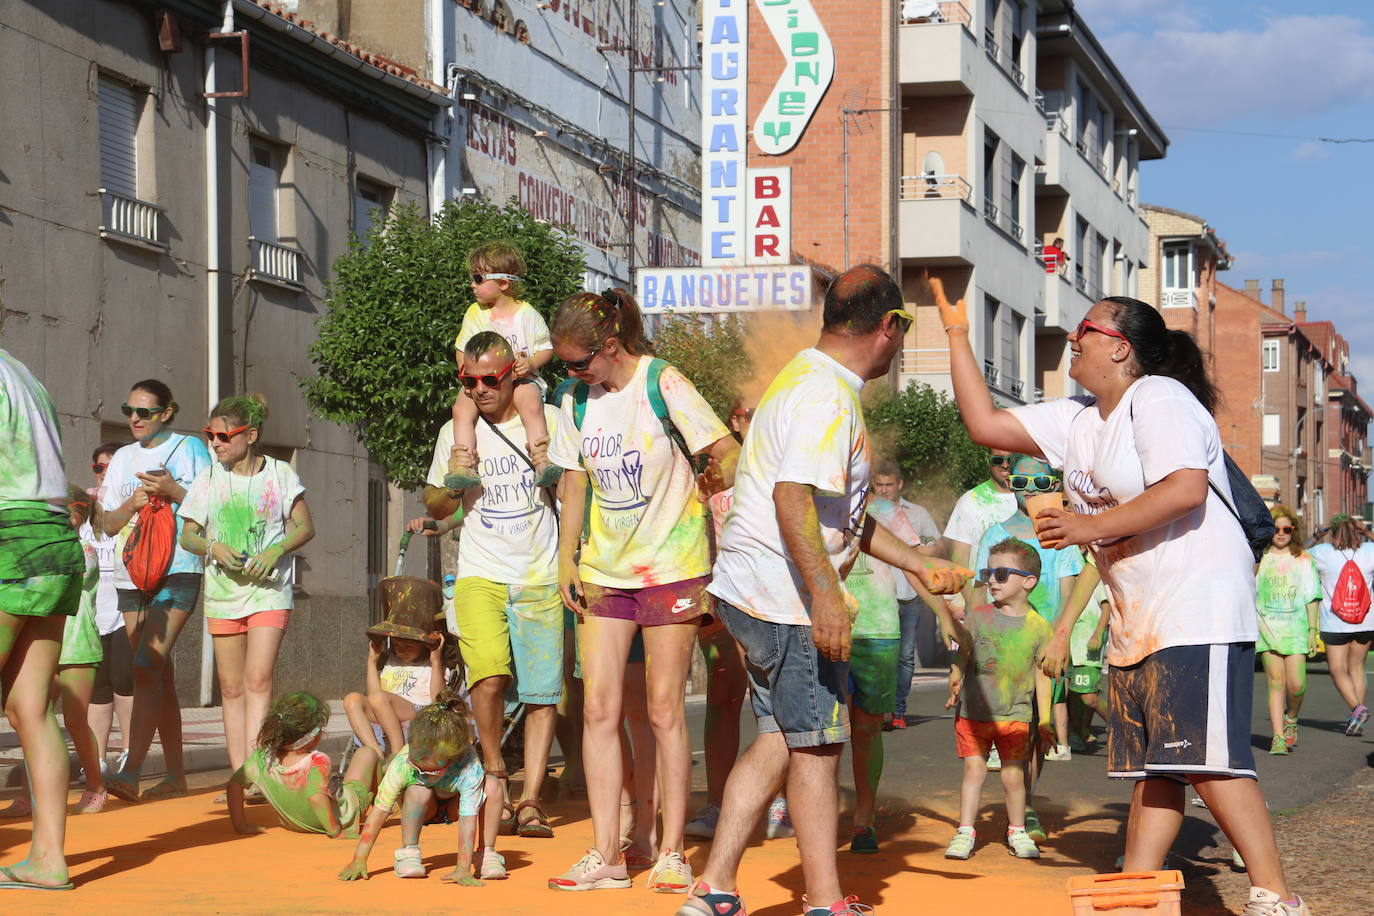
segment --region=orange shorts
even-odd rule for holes
[[[1025,722],[993,722],[970,720],[957,716],[955,726],[956,750],[958,757],[964,758],[976,756],[987,757],[991,748],[995,745],[1002,759],[1008,761],[1022,761],[1028,759],[1031,748],[1031,735],[1030,724]]]
[[[273,627],[284,631],[287,627],[290,609],[280,609],[256,612],[246,617],[237,619],[227,619],[207,618],[208,632],[213,636],[228,636],[245,634],[250,628]]]

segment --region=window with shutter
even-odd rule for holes
[[[250,211],[250,234],[258,240],[275,243],[279,241],[278,198],[281,176],[280,154],[276,149],[265,143],[255,141],[251,145],[251,157],[249,169]]]
[[[102,76],[99,80],[98,92],[101,186],[106,190],[128,198],[137,198],[137,132],[142,95],[128,85]]]
[[[366,179],[359,177],[355,181],[354,220],[354,230],[359,239],[365,241],[375,222],[384,222],[388,212],[392,194],[392,189]]]

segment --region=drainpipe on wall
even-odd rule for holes
[[[216,51],[208,40],[205,45],[206,132],[205,137],[206,234],[207,250],[206,256],[207,398],[207,414],[220,400],[220,327],[221,321],[220,278],[219,145],[219,99],[213,96],[218,91],[216,73]],[[215,676],[213,642],[206,624],[202,622],[202,638],[199,695],[200,706],[210,706],[212,702]],[[232,0],[225,0],[220,34],[235,31]]]
[[[452,99],[458,74],[456,66],[448,61],[449,26],[445,9],[452,4],[448,0],[426,0],[426,35],[430,82],[444,86],[448,96]],[[449,197],[448,156],[451,110],[439,109],[434,115],[427,147],[430,169],[429,206],[431,219],[437,214],[441,206]]]

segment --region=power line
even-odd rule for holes
[[[1237,136],[1243,136],[1276,139],[1299,140],[1335,144],[1368,143],[1374,143],[1374,137],[1369,138],[1349,137],[1342,138],[1249,131],[1241,131],[1173,125],[1162,125],[1163,129],[1171,131],[1185,131]]]

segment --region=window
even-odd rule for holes
[[[279,242],[280,230],[279,196],[284,158],[284,151],[274,144],[254,139],[251,143],[249,171],[250,211],[250,233],[256,240],[274,243]]]
[[[384,223],[387,217],[393,193],[392,189],[380,184],[358,176],[355,181],[354,222],[354,231],[361,241],[365,242],[369,233],[374,225],[379,222]]]
[[[127,84],[103,76],[99,78],[98,91],[101,186],[107,191],[129,198],[137,198],[137,135],[142,98],[140,93]]]
[[[1008,4],[1010,15],[1010,31],[1011,35],[1010,50],[1011,63],[1018,68],[1022,66],[1022,51],[1026,34],[1025,21],[1025,8],[1020,0],[1012,0]]]
[[[989,383],[995,386],[997,382],[996,358],[1000,302],[991,296],[986,296],[983,331],[983,350],[982,354],[985,374]]]
[[[1022,177],[1025,167],[1025,161],[1013,154],[1011,158],[1008,179],[1008,200],[1005,206],[1008,223],[1012,235],[1019,241],[1022,237],[1021,217],[1022,209]]]
[[[1265,340],[1262,344],[1262,360],[1263,370],[1267,372],[1275,372],[1280,370],[1279,345],[1279,340]]]
[[[1192,290],[1195,286],[1192,275],[1191,254],[1191,244],[1187,242],[1165,242],[1162,249],[1163,273],[1163,288],[1168,289]]]
[[[996,202],[996,163],[999,151],[1000,141],[997,135],[991,131],[985,129],[983,169],[982,180],[982,195],[984,206],[984,213],[987,218],[996,222],[998,213]]]
[[[1089,229],[1087,221],[1081,217],[1077,217],[1075,231],[1075,248],[1073,254],[1076,285],[1081,289],[1083,286],[1085,274],[1085,265],[1089,257],[1088,244],[1088,235]]]
[[[1279,414],[1264,414],[1262,422],[1262,446],[1269,447],[1276,447],[1281,445],[1281,435],[1280,422],[1281,418]]]
[[[1107,255],[1107,240],[1099,233],[1094,233],[1093,249],[1088,267],[1088,282],[1090,286],[1090,296],[1095,299],[1103,296],[1103,273],[1104,265]]]

